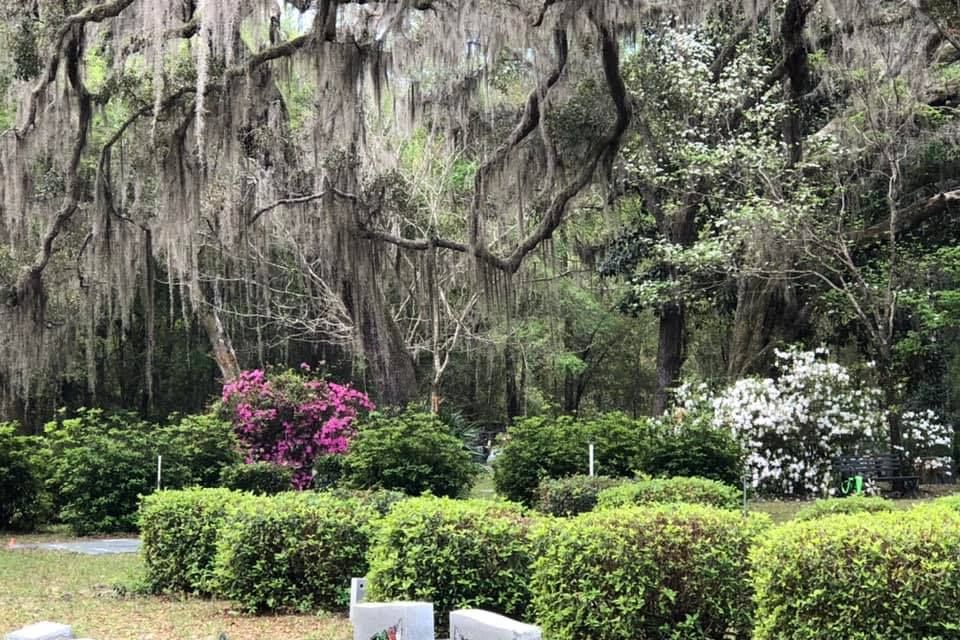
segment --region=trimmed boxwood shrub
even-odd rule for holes
[[[682,503],[699,504],[727,509],[736,509],[739,503],[740,495],[737,489],[713,480],[694,477],[676,477],[663,479],[655,478],[626,483],[601,491],[598,496],[598,507],[605,508],[651,504]]]
[[[474,607],[490,610],[521,619],[525,616],[530,597],[529,585],[532,548],[529,534],[532,522],[517,505],[488,501],[422,497],[398,502],[381,523],[370,556],[370,570],[368,574],[368,595],[373,600],[424,600],[433,602],[438,624],[443,626],[448,613],[453,609]]]
[[[603,490],[621,484],[623,480],[599,476],[592,477],[581,475],[577,475],[566,478],[543,480],[538,489],[536,508],[540,512],[556,516],[570,516],[589,511],[596,507],[598,494]]]
[[[252,463],[239,463],[224,467],[220,474],[220,485],[225,488],[240,491],[246,491],[260,495],[274,495],[286,491],[292,490],[292,484],[293,470],[289,467],[277,464],[265,462],[254,462]]]
[[[899,640],[918,640],[960,637],[956,608],[960,593],[960,514],[941,506],[926,506],[903,512],[847,515],[790,523],[765,535],[751,554],[756,603],[755,640],[803,640],[895,638]]]
[[[750,584],[748,578],[748,551],[755,538],[769,525],[769,517],[753,514],[746,520],[739,514],[698,505],[677,504],[654,507],[633,507],[588,513],[539,529],[535,542],[541,552],[534,565],[532,581],[533,606],[544,636],[553,640],[696,639],[748,638],[751,627]]]
[[[852,496],[844,498],[834,498],[817,500],[811,505],[800,510],[793,519],[800,521],[811,520],[834,515],[860,513],[873,513],[894,511],[894,507],[890,501],[880,497],[856,496]]]
[[[213,591],[212,577],[217,537],[228,510],[249,497],[245,494],[222,489],[190,489],[181,491],[164,491],[145,497],[142,504],[140,518],[143,557],[146,570],[146,584],[152,592],[190,592],[208,594]]]
[[[39,438],[18,435],[14,424],[0,423],[0,529],[31,530],[45,515],[47,499],[39,471],[36,456],[40,446]]]
[[[381,515],[385,515],[390,511],[394,504],[409,497],[408,495],[403,492],[379,489],[377,490],[367,490],[336,488],[325,491],[333,497],[339,499],[352,499],[363,503],[371,507]]]
[[[355,500],[343,500],[315,492],[288,492],[272,496],[250,496],[228,511],[218,539],[215,566],[217,594],[235,601],[249,612],[343,610],[349,605],[350,577],[366,575],[367,567],[366,556],[370,542],[373,521],[378,517],[373,508]]]
[[[510,500],[529,505],[534,503],[540,482],[547,478],[559,478],[588,473],[588,445],[592,442],[595,446],[596,471],[608,477],[630,477],[641,468],[641,455],[648,438],[648,425],[644,422],[632,419],[621,413],[609,413],[590,420],[578,420],[568,416],[527,418],[515,422],[500,439],[500,451],[493,463],[495,487],[498,493]]]
[[[397,415],[374,413],[363,420],[342,465],[343,481],[347,486],[359,489],[380,488],[399,491],[415,496],[427,492],[437,495],[455,497],[464,494],[471,487],[479,469],[463,441],[451,434],[445,424],[434,415],[409,409]]]

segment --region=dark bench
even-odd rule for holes
[[[868,455],[852,455],[840,456],[834,459],[834,469],[840,480],[842,486],[847,479],[859,475],[870,482],[890,482],[893,489],[905,493],[915,494],[919,487],[919,477],[907,463],[901,453],[883,453]]]

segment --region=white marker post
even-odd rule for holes
[[[162,462],[162,455],[158,455],[157,470],[157,491],[161,491],[161,484]]]
[[[589,454],[589,476],[592,477],[594,476],[594,468],[595,464],[594,449],[594,444],[590,443],[588,448]]]

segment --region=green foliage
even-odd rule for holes
[[[700,504],[725,509],[737,509],[740,497],[738,490],[732,487],[713,480],[694,477],[675,477],[664,479],[650,479],[627,483],[601,491],[598,496],[598,506],[605,509],[634,505],[679,503]]]
[[[695,476],[711,479],[733,486],[740,485],[743,469],[743,452],[729,431],[716,428],[709,424],[709,417],[686,418],[678,425],[659,423],[656,435],[652,438],[643,456],[641,467],[644,473],[654,476]]]
[[[220,483],[221,470],[240,461],[237,443],[230,424],[212,414],[187,415],[173,423],[157,430],[158,443],[163,454],[164,487],[188,486],[215,487]]]
[[[221,467],[237,459],[232,435],[222,422],[209,416],[189,416],[170,426],[156,426],[128,413],[108,415],[97,409],[80,409],[73,418],[60,417],[44,427],[44,441],[49,473],[47,483],[60,517],[79,535],[102,532],[135,530],[139,498],[156,488],[157,455],[163,455],[162,486],[173,489],[194,485],[214,485]]]
[[[308,491],[287,493],[266,497],[249,496],[229,512],[218,539],[215,570],[218,595],[234,600],[249,612],[343,610],[349,603],[350,577],[365,575],[367,568],[366,556],[371,538],[371,523],[378,516],[373,508],[356,501],[336,499],[326,495]]]
[[[402,491],[412,496],[426,492],[453,497],[463,494],[469,489],[479,469],[461,440],[451,435],[445,425],[435,416],[409,408],[394,416],[376,413],[363,420],[343,464],[344,483],[353,488],[381,488]]]
[[[554,640],[621,640],[625,638],[686,640],[699,639],[748,638],[751,625],[750,585],[747,574],[748,549],[757,535],[770,523],[765,516],[751,515],[747,520],[734,513],[693,505],[666,506],[593,512],[540,529],[535,542],[542,551],[534,565],[532,581],[533,606],[545,636]]]
[[[247,498],[244,494],[222,489],[190,489],[181,491],[163,491],[144,498],[140,514],[142,553],[146,570],[146,583],[151,592],[188,592],[208,594],[213,591],[213,563],[216,551],[216,541],[228,510]]]
[[[960,626],[956,621],[956,604],[960,595],[960,514],[942,506],[927,506],[906,512],[848,515],[791,523],[769,532],[751,553],[752,573],[756,604],[755,640],[805,640],[843,638],[853,640],[884,638],[915,640],[958,637]]]
[[[397,491],[379,489],[371,490],[347,489],[343,488],[335,488],[328,491],[333,498],[341,499],[354,500],[371,507],[380,515],[386,515],[396,503],[408,498],[409,496],[403,492]]]
[[[100,410],[80,410],[75,418],[64,419],[46,424],[44,434],[50,453],[48,485],[59,509],[59,516],[79,535],[102,532],[135,530],[138,497],[155,487],[157,443],[153,437],[154,427],[130,415],[105,416]]]
[[[599,472],[611,477],[630,477],[639,467],[648,432],[644,423],[632,419],[621,413],[609,413],[590,420],[578,420],[569,416],[528,418],[517,421],[510,427],[501,441],[501,451],[494,461],[494,480],[497,492],[509,499],[529,505],[533,503],[539,483],[546,478],[558,478],[588,473],[588,445],[592,442],[595,446],[595,457]]]
[[[0,529],[31,530],[45,515],[47,498],[44,492],[37,456],[40,445],[39,439],[18,435],[14,424],[0,423],[0,493]]]
[[[601,476],[592,477],[583,475],[576,475],[565,478],[543,480],[538,489],[537,501],[535,506],[538,511],[555,516],[570,516],[593,510],[597,503],[598,494],[603,490],[613,487],[624,481]]]
[[[448,612],[457,608],[474,607],[492,610],[512,617],[523,618],[530,600],[529,585],[532,548],[530,537],[531,522],[517,505],[487,501],[457,501],[444,498],[422,497],[398,502],[381,524],[371,551],[368,593],[371,600],[425,600],[433,602],[438,622],[444,620]]]
[[[293,471],[290,467],[266,462],[255,462],[253,463],[239,463],[222,468],[220,476],[220,485],[226,488],[241,491],[246,491],[260,495],[272,495],[291,490],[291,484]]]
[[[880,497],[858,496],[851,496],[843,498],[834,498],[817,500],[811,505],[800,510],[796,515],[794,519],[798,521],[812,520],[834,515],[864,513],[892,512],[894,508],[890,501]]]

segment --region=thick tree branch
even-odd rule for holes
[[[576,177],[570,182],[552,199],[536,229],[522,241],[505,261],[508,273],[515,273],[520,267],[525,256],[545,240],[550,238],[562,221],[568,203],[585,188],[593,178],[597,165],[604,159],[611,160],[618,150],[623,136],[629,124],[632,114],[625,85],[620,74],[619,46],[615,35],[608,27],[597,24],[600,33],[603,68],[609,91],[616,108],[616,118],[608,133],[592,149],[583,167]]]
[[[98,23],[109,18],[115,17],[132,4],[134,0],[113,0],[113,1],[87,7],[81,11],[66,18],[53,37],[53,47],[51,55],[46,64],[44,72],[32,91],[29,98],[26,116],[23,124],[17,131],[18,137],[22,137],[35,123],[40,96],[44,91],[56,78],[65,41],[73,29],[78,29],[82,35],[83,27],[90,22]]]
[[[303,204],[323,199],[329,193],[348,200],[357,201],[357,195],[331,187],[329,187],[323,191],[317,193],[298,196],[293,196],[281,199],[257,210],[250,218],[247,223],[248,226],[252,225],[265,214],[279,207],[292,205]]]
[[[489,156],[477,170],[474,180],[474,191],[470,215],[469,241],[479,256],[487,253],[486,248],[481,246],[479,240],[479,222],[484,203],[487,182],[495,167],[500,165],[511,151],[528,137],[536,128],[540,121],[540,101],[559,80],[566,66],[569,51],[567,37],[565,31],[558,31],[555,39],[558,59],[556,67],[541,86],[535,88],[528,96],[521,118],[506,140]]]
[[[43,237],[40,249],[32,265],[26,268],[19,284],[19,292],[29,298],[29,292],[42,292],[42,274],[53,254],[53,244],[78,209],[83,190],[80,174],[80,165],[82,156],[87,144],[92,115],[92,97],[83,83],[81,75],[81,44],[83,27],[81,23],[71,29],[72,37],[68,45],[66,70],[68,79],[77,96],[78,106],[78,132],[66,174],[66,192],[61,207],[55,215]]]
[[[939,193],[900,212],[892,224],[890,217],[863,229],[854,231],[848,234],[849,239],[855,243],[869,242],[883,239],[891,233],[896,234],[913,228],[934,218],[950,211],[960,203],[960,188]]]

